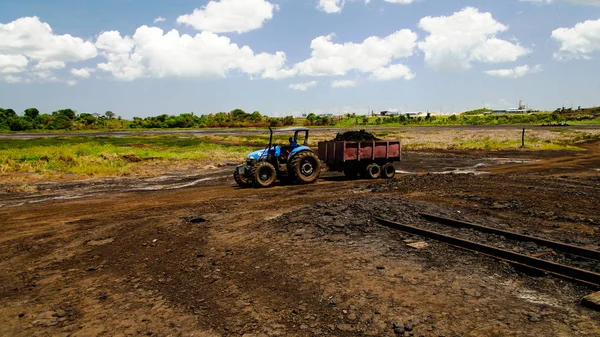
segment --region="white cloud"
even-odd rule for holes
[[[19,73],[25,71],[29,63],[28,59],[22,55],[8,55],[0,54],[0,74]]]
[[[540,64],[532,67],[528,65],[520,66],[511,69],[501,69],[485,71],[486,74],[493,76],[508,78],[519,78],[529,74],[537,73],[543,70]]]
[[[313,87],[317,85],[317,82],[315,81],[311,81],[309,82],[300,83],[294,84],[290,84],[289,87],[290,89],[302,91],[306,91],[308,88]]]
[[[62,69],[66,67],[66,66],[65,62],[59,61],[51,61],[47,62],[39,62],[34,68],[34,69],[39,70],[61,69]]]
[[[381,67],[373,71],[371,78],[378,80],[390,80],[402,78],[409,80],[413,79],[415,76],[407,66],[400,64],[395,64],[388,67]]]
[[[49,24],[41,22],[38,17],[24,17],[6,24],[0,24],[0,73],[21,74],[20,76],[3,77],[6,82],[59,81],[51,70],[66,68],[66,63],[88,60],[97,56],[97,50],[93,43],[68,34],[62,35],[54,34]]]
[[[520,0],[518,1],[525,2],[530,2],[544,4],[549,4],[553,2],[553,0]]]
[[[345,0],[318,0],[317,8],[322,11],[328,13],[340,13],[345,3]]]
[[[332,82],[331,85],[334,88],[341,88],[354,87],[358,85],[358,81],[356,80],[336,80]]]
[[[566,0],[569,2],[576,4],[583,5],[600,6],[600,0]]]
[[[91,42],[67,34],[63,35],[55,35],[49,25],[40,21],[38,17],[23,17],[7,24],[0,24],[0,53],[3,54],[24,56],[31,60],[37,61],[41,63],[48,62],[66,62],[81,61],[93,58],[97,55],[97,50]]]
[[[565,0],[568,2],[579,5],[600,6],[600,0]],[[518,1],[525,2],[530,2],[542,4],[550,4],[554,2],[553,0],[520,0]]]
[[[413,54],[417,37],[415,33],[405,29],[396,32],[383,38],[373,36],[366,39],[361,43],[350,43],[338,44],[332,42],[333,34],[317,37],[311,43],[311,58],[296,64],[292,69],[299,74],[313,76],[342,76],[353,70],[365,73],[371,73],[390,64],[392,60],[407,57]]]
[[[260,76],[264,78],[278,78],[290,76],[292,72],[282,69],[286,59],[285,53],[279,52],[272,54],[265,53],[255,54],[249,46],[240,47],[232,42],[229,38],[205,31],[192,36],[186,34],[180,35],[176,29],[165,33],[160,28],[143,26],[137,29],[133,37],[123,36],[118,32],[106,32],[98,37],[97,46],[107,61],[97,65],[99,69],[111,73],[119,80],[128,81],[144,77],[160,78],[171,77],[194,77],[213,78],[226,77],[230,72],[237,71],[253,76]]]
[[[273,18],[273,12],[279,8],[265,0],[221,0],[219,1],[211,1],[205,6],[200,9],[196,9],[190,14],[180,16],[176,19],[178,23],[189,25],[198,30],[220,33],[234,32],[241,33],[246,32],[260,28],[265,21]]]
[[[600,50],[600,19],[594,21],[590,20],[581,23],[577,23],[573,28],[558,28],[552,32],[552,38],[560,43],[559,51],[554,54],[554,58],[562,60],[575,59],[590,59],[593,52]]]
[[[135,44],[132,38],[127,36],[122,39],[120,32],[116,31],[108,31],[100,34],[100,36],[98,37],[95,45],[98,49],[113,53],[129,53],[133,49]]]
[[[75,80],[69,80],[66,82],[68,86],[75,86],[78,82]]]
[[[471,67],[471,62],[492,63],[515,61],[521,56],[528,54],[529,50],[517,44],[496,38],[496,34],[506,31],[508,28],[494,19],[490,13],[482,13],[476,8],[468,7],[450,16],[432,17],[426,17],[420,20],[419,27],[430,34],[424,40],[419,42],[418,46],[425,54],[425,62],[430,66],[439,70],[463,70]]]
[[[59,82],[60,80],[52,71],[46,70],[36,72],[32,72],[28,74],[30,80],[34,81],[47,82]]]
[[[72,75],[81,78],[88,78],[92,75],[90,74],[96,71],[95,70],[94,68],[82,68],[80,69],[71,69],[70,72]]]
[[[23,78],[19,76],[11,75],[7,75],[3,77],[3,80],[8,83],[19,83],[23,82]]]
[[[154,24],[162,22],[165,22],[166,20],[167,19],[161,16],[158,17],[153,20],[153,22]]]
[[[390,3],[405,4],[409,4],[414,2],[416,0],[385,0],[385,1]]]
[[[410,4],[416,1],[417,0],[383,0],[386,2],[396,4]],[[368,4],[372,1],[370,0],[365,0],[365,4]]]

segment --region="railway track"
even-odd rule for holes
[[[388,227],[408,233],[438,240],[459,248],[483,254],[520,267],[526,269],[549,274],[589,286],[596,289],[600,289],[600,273],[550,261],[481,243],[434,231],[400,223],[377,217],[373,217],[377,222]],[[514,240],[532,242],[559,251],[580,256],[598,261],[600,260],[600,255],[598,251],[575,246],[517,233],[436,216],[431,214],[419,213],[425,219],[453,227],[470,229],[486,233],[503,236]]]

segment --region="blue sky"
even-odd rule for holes
[[[0,106],[20,111],[34,106],[45,112],[69,107],[81,112],[102,112],[109,110],[126,117],[193,112],[203,114],[240,108],[276,116],[309,112],[365,112],[371,110],[435,111],[454,112],[486,106],[494,108],[514,107],[521,98],[532,108],[552,110],[560,106],[600,106],[600,0],[541,0],[537,1],[495,0],[466,1],[462,0],[230,0],[209,1],[104,0],[1,0],[0,5]]]

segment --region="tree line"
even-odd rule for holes
[[[183,128],[208,128],[249,127],[265,127],[270,126],[277,127],[293,125],[295,121],[292,116],[277,118],[263,116],[257,110],[250,114],[238,108],[229,112],[222,112],[206,115],[196,115],[192,112],[178,115],[170,115],[164,114],[157,116],[143,118],[135,117],[131,120],[124,119],[111,111],[107,111],[103,114],[93,113],[78,113],[72,109],[64,109],[55,111],[51,113],[42,113],[36,108],[28,108],[21,114],[16,113],[13,109],[6,109],[0,108],[0,130],[11,131],[46,130],[84,130],[107,129],[124,129]]]
[[[391,125],[478,125],[529,124],[554,124],[560,122],[564,122],[588,120],[600,120],[600,108],[581,109],[572,111],[565,109],[551,113],[519,114],[498,114],[480,115],[486,109],[474,110],[479,114],[465,113],[461,115],[441,116],[416,116],[402,115],[383,117],[371,117],[352,114],[347,114],[343,116],[333,116],[309,114],[305,119],[297,120],[291,116],[276,118],[264,116],[257,111],[250,113],[237,109],[231,111],[198,116],[191,112],[178,115],[171,115],[163,114],[158,116],[142,118],[135,117],[131,120],[124,119],[109,110],[103,114],[91,113],[78,113],[71,109],[58,110],[48,114],[43,114],[34,108],[27,109],[21,114],[17,114],[13,109],[0,109],[0,131],[57,130],[149,129],[184,128],[207,128],[276,127],[291,126],[298,123],[308,126],[337,126]]]

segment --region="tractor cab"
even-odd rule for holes
[[[289,137],[288,144],[281,145],[280,156],[282,160],[287,160],[290,154],[294,153],[296,149],[302,146],[308,147],[308,141],[309,129],[299,128],[290,129],[295,132],[293,137]],[[279,131],[284,131],[283,129]]]
[[[305,128],[293,128],[273,130],[269,128],[270,133],[269,144],[265,149],[256,151],[251,153],[247,156],[246,163],[237,167],[234,173],[234,180],[242,187],[248,187],[252,186],[261,187],[269,187],[278,179],[281,181],[303,183],[310,183],[315,182],[320,173],[320,163],[317,157],[308,145],[309,129]],[[277,145],[273,145],[273,136],[274,132],[279,133],[286,132],[293,132],[293,136],[290,136],[285,144]]]

